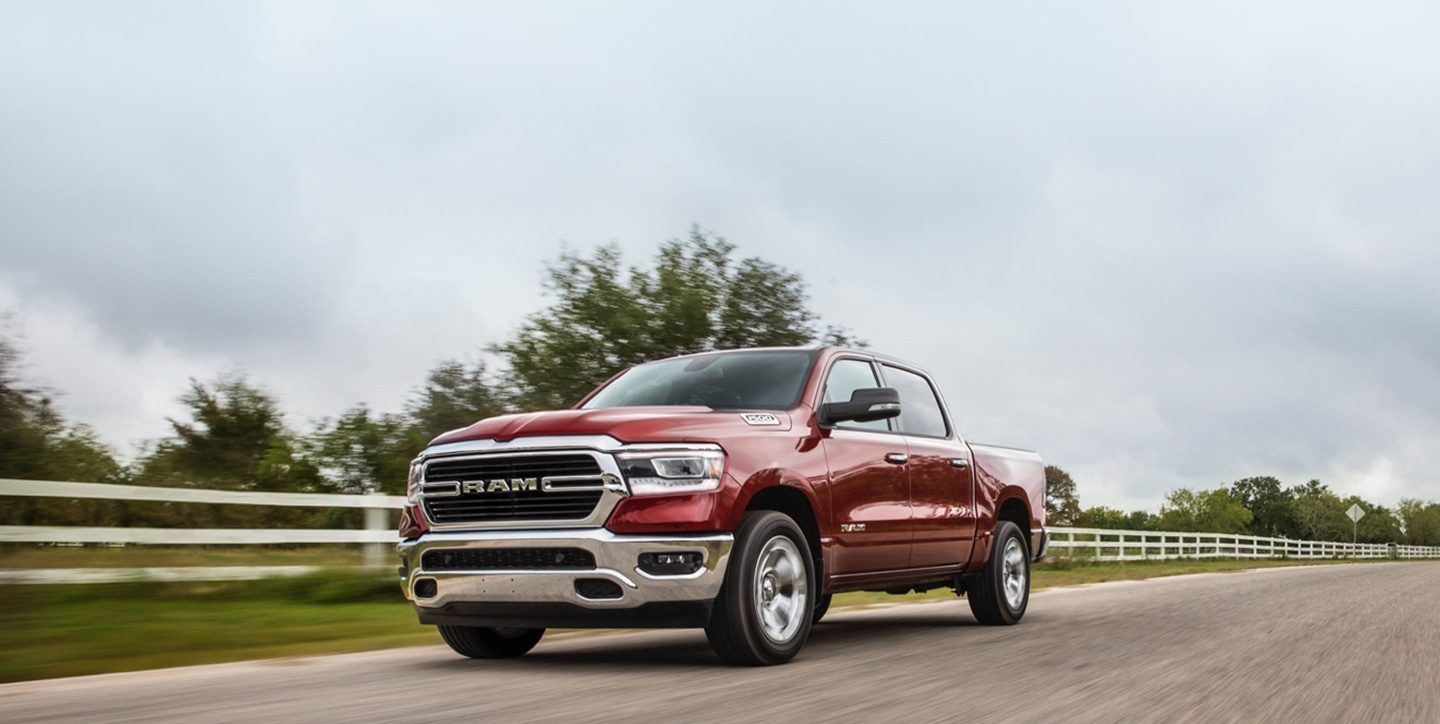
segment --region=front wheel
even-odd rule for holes
[[[480,659],[513,658],[525,654],[538,644],[545,631],[543,628],[489,628],[483,627],[438,625],[438,630],[443,640],[456,652],[464,656]]]
[[[1018,622],[1023,616],[1027,607],[1030,588],[1030,561],[1022,530],[1012,522],[1002,521],[997,524],[988,561],[984,570],[967,584],[969,604],[973,614],[980,623],[988,625],[1010,625]]]
[[[818,591],[810,549],[802,531],[790,517],[775,511],[753,511],[746,514],[738,532],[723,586],[716,599],[710,622],[705,631],[711,646],[723,660],[740,665],[767,665],[783,663],[793,658],[805,644],[811,629],[815,595]]]

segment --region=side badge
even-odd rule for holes
[[[758,426],[777,426],[781,424],[777,416],[770,413],[740,413],[741,418],[749,425]]]

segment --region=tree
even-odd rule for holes
[[[424,447],[425,439],[419,430],[399,415],[374,413],[362,404],[334,419],[321,421],[318,431],[309,439],[308,452],[323,475],[339,492],[354,494],[378,492],[403,495],[410,461]]]
[[[1237,533],[1246,532],[1253,518],[1252,513],[1239,502],[1228,488],[1223,487],[1212,490],[1204,491],[1192,491],[1186,488],[1175,490],[1168,495],[1160,516],[1160,528],[1165,530],[1196,532]]]
[[[1047,521],[1050,525],[1065,526],[1075,525],[1081,516],[1081,511],[1074,480],[1067,472],[1057,466],[1047,465],[1045,469]]]
[[[1146,511],[1138,510],[1127,513],[1121,510],[1100,506],[1085,509],[1079,513],[1074,524],[1078,527],[1125,530],[1158,530],[1159,517]]]
[[[255,487],[255,474],[270,451],[273,440],[283,433],[281,414],[272,397],[250,384],[241,374],[223,376],[211,387],[191,378],[187,391],[178,398],[190,411],[190,420],[168,419],[174,433],[173,438],[162,441],[142,463],[142,478],[145,482],[169,485],[196,484],[201,487],[216,487],[230,489],[250,489]]]
[[[714,349],[802,345],[816,338],[811,324],[815,317],[806,306],[807,296],[803,279],[797,274],[757,258],[743,260],[736,271],[728,280],[719,315],[719,327],[711,345]]]
[[[1399,527],[1400,521],[1392,511],[1386,507],[1368,502],[1356,496],[1352,496],[1341,502],[1347,510],[1352,505],[1358,505],[1366,514],[1355,524],[1352,533],[1357,541],[1367,543],[1380,543],[1399,542],[1403,540]]]
[[[295,455],[295,443],[284,427],[282,414],[274,398],[238,374],[228,374],[209,386],[191,378],[188,389],[179,399],[189,410],[189,419],[169,419],[175,437],[160,442],[139,464],[139,481],[147,484],[249,490],[307,491],[323,487],[314,466]]]
[[[17,479],[92,482],[123,482],[124,470],[112,453],[87,426],[68,424],[42,390],[26,386],[20,377],[21,359],[17,344],[0,334],[0,477]],[[0,508],[0,524],[80,524],[95,525],[105,523],[93,514],[98,507],[55,498],[20,498]]]
[[[488,378],[486,366],[482,363],[467,365],[451,359],[440,363],[428,373],[426,381],[406,405],[406,413],[416,430],[414,434],[418,441],[412,440],[407,443],[414,448],[406,459],[418,453],[425,443],[442,433],[470,425],[479,420],[506,412],[508,404],[499,387]]]
[[[1126,516],[1123,511],[1102,506],[1096,506],[1082,510],[1071,524],[1083,528],[1123,529],[1128,527],[1126,521]]]
[[[1406,528],[1403,541],[1413,545],[1440,545],[1440,504],[1426,502],[1414,499],[1401,500],[1398,510],[1398,516]]]
[[[1284,489],[1281,482],[1272,476],[1246,478],[1236,481],[1232,486],[1234,497],[1253,514],[1249,532],[1257,535],[1294,537],[1299,533],[1295,515],[1293,491]]]
[[[530,316],[512,338],[491,348],[508,363],[508,374],[519,409],[553,409],[571,406],[595,386],[628,366],[674,355],[745,346],[796,345],[815,341],[816,332],[803,279],[797,274],[758,258],[735,259],[735,246],[696,227],[685,239],[666,242],[648,268],[626,266],[617,246],[603,246],[586,258],[568,250],[546,268],[546,290],[555,300],[545,309]],[[826,333],[849,340],[849,332],[833,327]]]
[[[1124,528],[1132,530],[1160,530],[1160,516],[1143,510],[1137,510],[1131,512],[1125,516],[1124,523]]]
[[[159,442],[134,465],[135,482],[148,485],[258,491],[321,492],[330,490],[315,464],[302,454],[301,445],[284,427],[282,414],[274,398],[239,374],[227,374],[208,385],[192,379],[179,400],[189,410],[186,419],[169,419],[174,436]],[[318,509],[189,504],[150,512],[150,516],[169,515],[168,525],[205,525],[217,527],[251,527],[263,525],[309,526],[326,515]]]
[[[1346,505],[1328,487],[1317,480],[1312,479],[1303,485],[1292,488],[1294,518],[1299,536],[1306,539],[1338,541],[1347,539],[1351,532],[1350,520],[1345,515]]]

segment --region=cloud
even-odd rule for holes
[[[154,423],[188,377],[244,368],[283,399],[298,426],[361,400],[394,410],[435,359],[475,354],[541,304],[538,266],[565,242],[583,248],[615,239],[637,257],[696,221],[811,280],[815,308],[886,350],[930,367],[944,385],[964,431],[978,439],[1035,447],[1076,475],[1085,503],[1150,506],[1176,485],[1213,485],[1254,473],[1325,482],[1392,502],[1403,495],[1440,498],[1432,440],[1440,433],[1440,294],[1428,276],[1440,265],[1440,218],[1428,193],[1439,183],[1440,53],[1429,37],[1438,11],[1423,2],[1362,9],[1341,3],[985,7],[609,4],[603,6],[263,4],[219,8],[172,3],[119,7],[8,3],[0,16],[0,298],[27,332],[37,375],[66,392],[64,408],[121,445],[164,432]]]

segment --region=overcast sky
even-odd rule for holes
[[[1155,506],[1167,490],[1271,473],[1292,484],[1312,478],[1390,504],[1402,497],[1440,498],[1440,47],[1435,3],[868,3],[393,3],[45,3],[0,4],[0,307],[27,354],[30,378],[64,392],[60,407],[129,455],[138,441],[163,435],[186,380],[240,368],[280,398],[297,430],[360,401],[394,411],[438,358],[473,356],[541,305],[540,266],[566,243],[581,250],[614,240],[636,259],[697,223],[809,279],[815,310],[891,353],[930,367],[946,390],[963,431],[973,439],[1035,448],[1076,475],[1084,505]]]

